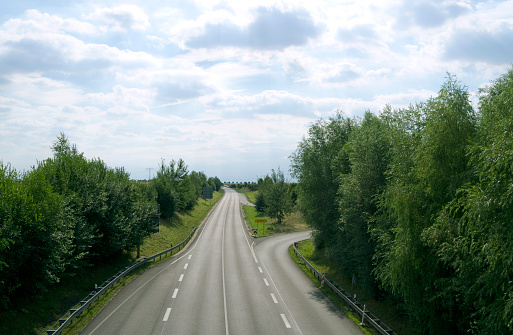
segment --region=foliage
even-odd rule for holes
[[[157,177],[151,181],[157,193],[157,200],[160,205],[162,218],[171,218],[175,212],[188,211],[193,209],[198,199],[202,194],[203,187],[212,187],[218,192],[222,186],[221,181],[216,177],[209,178],[202,172],[191,171],[190,174],[184,161],[180,159],[177,161],[172,160],[167,166],[163,159],[157,172]]]
[[[489,85],[479,91],[479,111],[474,111],[467,88],[459,83],[454,76],[448,75],[437,96],[403,109],[386,106],[379,115],[366,114],[362,120],[344,118],[338,113],[328,120],[320,120],[311,125],[308,133],[291,156],[292,174],[298,181],[298,206],[314,233],[314,241],[318,250],[325,250],[326,255],[345,271],[357,274],[357,282],[369,292],[403,301],[405,309],[424,334],[462,333],[491,334],[508,334],[513,332],[513,235],[510,223],[513,211],[513,69]]]
[[[0,277],[0,307],[7,307],[12,297],[29,294],[34,294],[44,290],[48,285],[59,281],[59,277],[67,267],[69,260],[67,256],[71,246],[71,238],[72,234],[67,219],[62,197],[52,191],[51,186],[41,173],[33,171],[25,175],[19,175],[7,165],[0,162]]]
[[[156,215],[157,208],[155,196],[129,180],[129,175],[121,168],[109,168],[99,159],[87,160],[82,153],[78,152],[75,146],[70,144],[65,135],[61,134],[53,145],[54,157],[39,163],[37,170],[47,178],[55,191],[64,197],[69,215],[69,220],[73,233],[73,248],[71,252],[71,267],[80,268],[119,253],[123,250],[134,246],[152,231],[153,219]]]
[[[487,87],[481,90],[479,106],[480,118],[477,137],[470,147],[471,160],[474,176],[471,181],[463,186],[455,199],[438,215],[436,225],[431,229],[426,234],[439,257],[453,273],[444,282],[453,292],[446,289],[444,293],[451,293],[465,308],[463,321],[460,325],[461,333],[466,328],[477,334],[505,334],[513,332],[513,251],[513,236],[511,225],[513,214],[513,139],[511,135],[513,128],[513,69]]]
[[[327,120],[320,119],[310,127],[308,134],[299,144],[295,152],[290,156],[292,174],[299,182],[299,188],[297,200],[299,208],[303,214],[306,222],[314,231],[314,236],[317,247],[321,247],[325,245],[333,245],[337,235],[337,228],[340,215],[338,209],[338,192],[339,188],[338,175],[342,172],[346,172],[348,168],[347,158],[339,156],[339,152],[348,140],[350,134],[354,127],[354,121],[343,117],[340,112],[335,115]]]
[[[258,213],[263,214],[265,213],[266,205],[264,194],[263,192],[258,192],[255,197],[255,208]]]
[[[215,189],[213,190],[219,192],[221,189],[223,185],[223,184],[217,176],[215,177],[210,177],[207,182],[208,182],[209,185]]]
[[[434,334],[453,330],[456,325],[453,319],[458,317],[459,310],[455,300],[448,294],[445,279],[452,272],[438,258],[435,251],[430,247],[430,240],[426,232],[433,226],[436,215],[456,195],[456,191],[467,181],[468,169],[466,150],[468,144],[474,137],[476,120],[465,87],[461,87],[450,75],[437,96],[410,113],[421,117],[414,122],[418,124],[421,119],[425,125],[421,128],[411,125],[405,128],[391,128],[392,133],[403,133],[403,139],[410,140],[412,145],[397,148],[398,153],[402,148],[410,147],[410,169],[406,174],[402,166],[391,166],[389,171],[391,178],[381,202],[383,210],[393,223],[392,239],[382,255],[382,264],[376,269],[381,282],[404,299],[411,314],[420,325]],[[411,133],[404,130],[416,128],[417,132]],[[404,153],[398,157],[404,158]],[[404,142],[398,141],[402,146]]]
[[[278,224],[281,224],[286,214],[290,213],[291,209],[292,209],[290,197],[288,191],[288,187],[283,173],[279,168],[276,170],[272,169],[271,174],[266,177],[259,190],[259,195],[257,195],[257,202],[259,205],[257,211],[261,212],[262,208],[264,213],[271,218],[276,220]],[[258,202],[263,202],[263,207],[262,204]]]
[[[372,259],[375,249],[375,243],[371,241],[368,228],[371,224],[378,207],[376,196],[382,192],[386,184],[385,172],[388,166],[388,158],[389,143],[386,135],[386,124],[378,117],[368,112],[351,133],[348,141],[338,155],[348,158],[350,170],[339,175],[339,206],[340,216],[339,229],[337,233],[337,243],[332,247],[327,249],[332,259],[336,260],[340,267],[349,273],[355,274],[358,281],[370,292],[376,291],[377,286],[372,276]]]
[[[188,171],[184,161],[180,159],[177,164],[173,159],[167,166],[164,160],[162,160],[158,170],[156,178],[152,180],[152,182],[157,192],[157,202],[160,204],[161,216],[165,218],[170,218],[180,206],[177,191],[178,186],[184,179],[187,175]]]

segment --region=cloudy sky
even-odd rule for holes
[[[136,179],[146,179],[162,161],[183,158],[190,170],[202,171],[225,181],[250,181],[264,176],[274,168],[289,169],[289,158],[313,121],[331,116],[339,109],[347,116],[361,116],[367,110],[377,113],[387,104],[401,108],[436,95],[449,71],[473,92],[510,69],[513,62],[513,1],[434,1],[400,0],[388,1],[362,0],[348,1],[298,0],[270,1],[212,0],[181,1],[17,0],[0,3],[0,159],[19,171],[27,170],[38,161],[52,156],[50,147],[61,131],[89,158],[99,157],[112,167],[122,166]]]

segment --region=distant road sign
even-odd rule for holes
[[[257,235],[257,233],[258,229],[252,229],[252,233],[253,235]]]
[[[203,199],[213,199],[213,187],[203,187],[202,191],[202,195]]]
[[[268,221],[265,219],[255,219],[256,224],[257,223],[260,222],[264,223]]]

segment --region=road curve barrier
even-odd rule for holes
[[[336,283],[324,277],[324,286],[328,286],[345,301],[349,309],[354,311],[360,315],[362,322],[360,325],[370,325],[379,333],[383,335],[397,335],[394,331],[368,310],[359,302],[354,300],[353,297]],[[316,270],[313,265],[306,260],[297,248],[299,241],[293,243],[294,252],[300,259],[312,272],[317,279],[322,280],[323,274]]]

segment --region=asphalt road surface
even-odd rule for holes
[[[156,265],[135,279],[116,295],[107,305],[87,326],[81,334],[138,334],[224,334],[343,334],[350,335],[363,333],[337,307],[330,302],[296,265],[288,253],[288,247],[295,241],[308,238],[309,232],[294,233],[261,239],[254,239],[248,235],[241,217],[241,194],[226,188],[225,194],[198,232],[190,246],[180,254]]]

